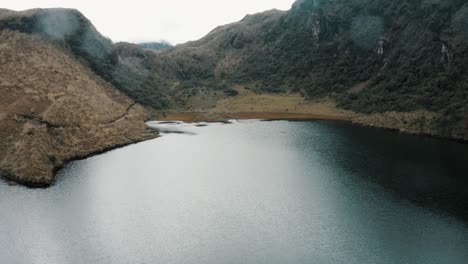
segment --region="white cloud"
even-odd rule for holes
[[[284,10],[288,10],[295,0],[152,0],[110,1],[88,0],[3,0],[1,4],[2,8],[17,10],[23,10],[33,8],[59,7],[76,8],[89,18],[102,34],[109,37],[114,41],[128,41],[132,42],[151,41],[164,39],[176,44],[200,38],[217,26],[241,20],[245,15],[263,11],[274,8]]]

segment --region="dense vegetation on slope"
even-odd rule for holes
[[[468,43],[468,5],[465,0],[438,1],[434,0],[399,0],[395,1],[373,0],[305,0],[296,2],[289,12],[271,11],[247,17],[240,22],[216,29],[203,39],[180,46],[162,55],[175,60],[183,73],[179,78],[196,80],[213,78],[238,82],[257,82],[260,90],[273,91],[277,90],[300,89],[310,96],[345,92],[356,85],[362,84],[362,90],[340,98],[341,105],[360,111],[369,112],[395,110],[408,111],[420,108],[439,110],[451,105],[455,107],[466,104],[467,94],[466,72]]]
[[[458,108],[467,104],[468,90],[466,81],[467,49],[467,40],[464,35],[467,28],[459,25],[468,18],[466,1],[400,1],[329,1],[310,9],[312,17],[316,17],[318,25],[332,25],[327,28],[319,28],[318,41],[319,45],[317,52],[310,47],[295,46],[291,49],[299,50],[304,54],[315,54],[303,59],[303,65],[308,65],[310,71],[319,73],[304,79],[309,86],[306,90],[309,94],[332,91],[344,92],[352,85],[370,81],[361,92],[352,94],[347,97],[340,97],[342,105],[359,111],[370,112],[379,112],[392,110],[407,111],[422,108],[437,111],[444,109],[448,106]],[[304,1],[302,11],[313,1]],[[304,72],[307,67],[294,69]],[[315,57],[324,56],[323,62]]]
[[[171,62],[178,79],[182,84],[180,88],[198,86],[216,89],[223,83],[231,84],[236,83],[246,84],[261,92],[301,91],[306,96],[312,98],[331,96],[344,108],[366,113],[378,113],[390,111],[407,112],[418,110],[437,112],[442,116],[433,123],[434,129],[448,129],[445,134],[464,133],[468,131],[467,115],[468,111],[468,4],[466,0],[398,0],[394,1],[378,0],[300,0],[295,3],[290,11],[284,12],[274,10],[245,17],[242,21],[217,28],[201,40],[180,45],[159,55],[159,60]]]
[[[468,136],[468,85],[467,81],[468,49],[468,4],[466,0],[298,0],[289,11],[274,10],[247,16],[241,21],[215,29],[202,39],[155,52],[134,44],[124,43],[113,44],[97,32],[88,20],[76,11],[63,9],[45,10],[32,10],[19,13],[6,10],[0,10],[0,28],[40,34],[70,49],[77,58],[92,68],[94,72],[139,102],[159,109],[182,106],[198,93],[215,94],[214,99],[237,93],[231,89],[236,84],[241,84],[259,92],[299,92],[308,98],[331,97],[343,108],[363,113],[374,113],[428,111],[434,117],[430,120],[418,120],[420,126],[428,127],[436,134],[459,138]]]
[[[202,39],[156,52],[147,48],[157,46],[114,43],[102,36],[86,18],[76,10],[62,9],[37,9],[20,12],[0,9],[0,92],[0,133],[3,139],[0,143],[0,171],[2,175],[21,182],[36,185],[46,185],[53,182],[53,172],[66,161],[114,146],[153,137],[146,129],[143,122],[149,112],[133,101],[161,109],[202,105],[227,96],[237,96],[233,85],[240,84],[257,92],[299,92],[308,98],[331,97],[343,108],[370,114],[361,116],[356,122],[395,129],[468,140],[468,0],[298,0],[288,12],[274,10],[247,16],[241,21],[215,29]],[[117,88],[134,100],[113,89]]]

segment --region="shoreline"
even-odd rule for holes
[[[298,121],[328,120],[335,121],[343,121],[352,122],[353,116],[334,115],[303,113],[281,112],[248,112],[226,113],[195,112],[172,112],[170,113],[165,113],[161,116],[155,117],[160,121],[180,121],[188,123],[201,122],[216,122],[225,121],[231,119],[237,119],[241,120],[252,119],[257,119],[271,121],[279,120]]]
[[[6,184],[22,186],[33,189],[47,188],[53,186],[56,182],[57,173],[68,164],[74,161],[86,159],[116,149],[159,137],[159,133],[146,125],[151,116],[151,112],[147,109],[142,107],[130,107],[127,113],[112,123],[90,124],[86,126],[64,126],[56,128],[41,126],[32,128],[34,133],[17,135],[17,144],[21,143],[23,147],[12,149],[0,165],[0,180],[4,180]],[[14,123],[18,126],[27,126],[29,123]]]
[[[258,119],[264,121],[279,121],[283,120],[288,121],[337,121],[350,123],[350,124],[367,128],[383,130],[396,133],[413,136],[430,138],[464,144],[468,144],[468,140],[466,139],[440,135],[425,132],[413,131],[403,128],[397,128],[363,122],[358,120],[359,115],[345,115],[321,114],[303,113],[281,112],[248,112],[226,113],[198,112],[169,112],[155,118],[159,121],[180,121],[188,123],[205,122],[222,122],[231,119],[245,120],[250,119]]]
[[[468,144],[467,140],[426,133],[414,132],[402,129],[392,128],[359,122],[355,120],[356,116],[350,115],[343,115],[302,113],[280,112],[249,112],[227,113],[199,112],[169,112],[167,113],[159,113],[146,121],[156,120],[159,121],[180,121],[188,123],[205,122],[223,122],[232,119],[244,120],[251,119],[256,119],[264,121],[278,121],[282,120],[289,121],[333,121],[346,122],[350,124],[373,129],[385,130],[390,132],[403,134],[413,136],[430,138],[447,141],[455,142],[463,144]],[[32,189],[44,189],[53,186],[56,182],[56,177],[59,171],[72,162],[89,158],[115,150],[157,138],[161,135],[150,128],[148,128],[149,133],[137,139],[132,139],[127,142],[111,145],[101,149],[93,151],[83,155],[79,155],[63,161],[61,164],[53,169],[53,181],[49,183],[42,183],[24,180],[20,180],[9,174],[4,172],[0,174],[0,179],[4,180],[9,185],[17,185]]]
[[[7,173],[2,173],[0,170],[0,180],[5,181],[7,185],[12,186],[19,186],[30,189],[46,189],[50,187],[54,186],[57,180],[57,174],[70,163],[76,161],[83,160],[109,152],[115,150],[129,146],[158,138],[160,135],[156,131],[152,131],[152,134],[146,138],[142,138],[137,140],[129,140],[128,142],[112,145],[96,151],[92,151],[84,155],[79,155],[71,158],[67,160],[62,161],[62,164],[56,167],[52,170],[53,176],[53,181],[49,183],[42,182],[34,182],[25,180],[21,180]]]

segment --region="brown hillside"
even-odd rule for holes
[[[0,119],[0,169],[4,177],[26,184],[42,186],[52,184],[54,171],[66,161],[119,145],[126,144],[153,137],[146,129],[144,122],[148,114],[147,110],[116,90],[75,59],[67,50],[37,36],[5,30],[0,33]]]

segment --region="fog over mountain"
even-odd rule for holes
[[[20,11],[35,8],[70,8],[79,10],[92,22],[101,33],[116,42],[123,41],[137,43],[158,41],[162,39],[166,40],[173,44],[179,44],[191,40],[195,40],[204,36],[213,28],[219,25],[237,21],[247,14],[252,14],[273,8],[286,10],[290,8],[294,0],[239,0],[235,1],[227,0],[203,0],[193,1],[179,0],[171,1],[163,0],[105,1],[79,0],[4,0],[0,7]]]

